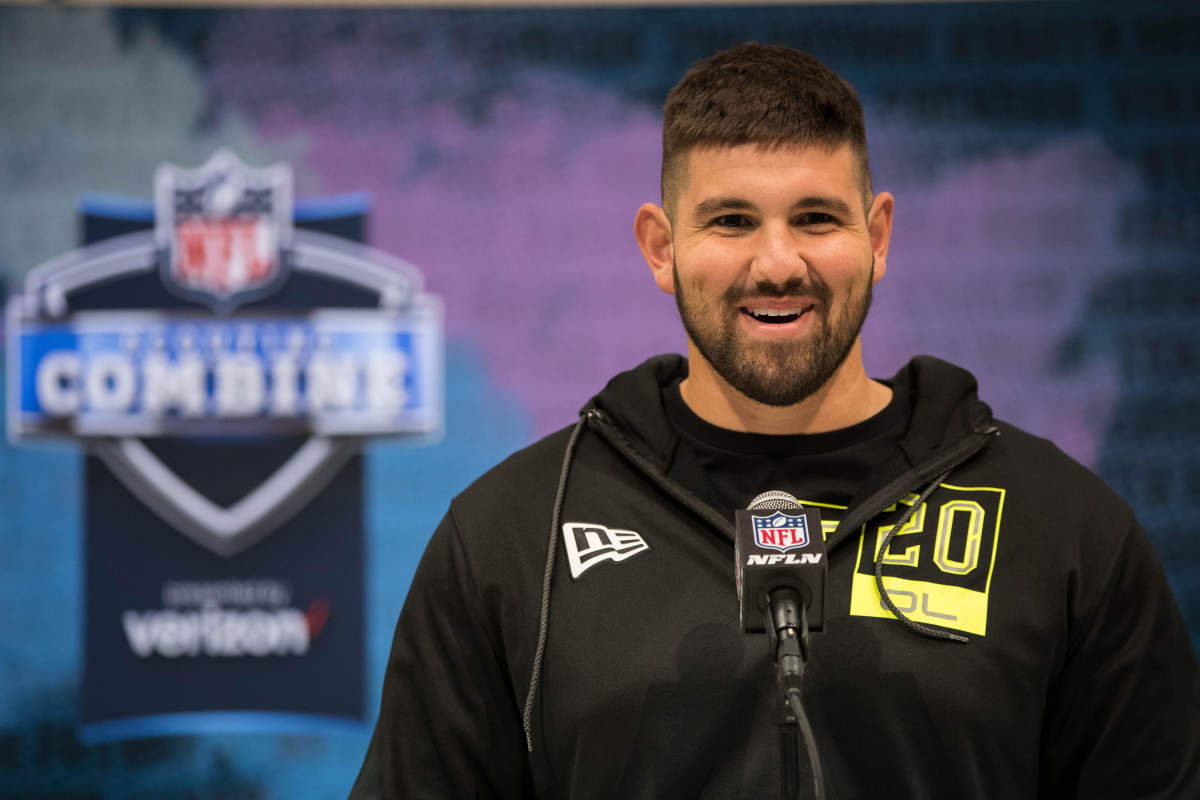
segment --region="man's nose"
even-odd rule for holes
[[[760,230],[751,268],[752,275],[756,280],[781,285],[792,279],[803,279],[807,277],[808,265],[803,253],[801,240],[789,224],[765,224]]]

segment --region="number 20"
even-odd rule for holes
[[[969,574],[979,565],[980,545],[986,512],[978,502],[967,500],[952,500],[942,504],[939,510],[935,537],[933,561],[937,567],[948,574],[959,575]],[[961,559],[955,559],[950,554],[950,545],[956,514],[967,514],[967,538]],[[916,567],[919,562],[920,544],[914,544],[904,549],[902,553],[885,552],[881,563]],[[895,537],[918,533],[924,529],[926,507],[922,505]],[[881,526],[877,533],[877,543],[881,543],[893,526]],[[916,498],[911,496],[900,501],[910,505]]]

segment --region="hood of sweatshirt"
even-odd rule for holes
[[[853,499],[850,513],[827,543],[831,549],[842,543],[851,530],[908,491],[924,486],[932,479],[981,449],[996,432],[990,408],[978,399],[976,379],[964,369],[930,356],[917,356],[886,382],[894,391],[907,393],[912,416],[894,460],[876,465]],[[581,416],[618,448],[622,442],[664,474],[668,468],[679,438],[663,410],[662,389],[687,374],[687,360],[677,354],[653,357],[632,370],[618,374],[582,409]],[[881,494],[887,495],[885,503],[868,502]]]
[[[947,445],[951,445],[972,434],[987,433],[993,428],[991,408],[978,399],[976,379],[966,370],[931,356],[917,356],[886,382],[894,391],[907,393],[912,411],[909,427],[901,444],[908,466],[915,466]],[[630,441],[661,468],[667,468],[678,436],[667,421],[661,395],[662,389],[687,375],[687,360],[681,356],[672,354],[653,357],[633,369],[616,375],[581,411],[585,416],[590,409],[602,410]]]

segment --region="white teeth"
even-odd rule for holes
[[[748,309],[748,312],[755,317],[769,317],[798,316],[804,312],[803,308],[790,310]]]

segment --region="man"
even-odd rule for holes
[[[887,382],[868,379],[858,339],[874,285],[885,276],[894,199],[872,191],[861,109],[853,89],[813,58],[785,48],[746,44],[702,61],[671,91],[664,110],[663,205],[639,208],[634,231],[659,288],[674,295],[688,336],[688,358],[659,357],[617,377],[585,407],[579,423],[510,457],[454,500],[420,564],[396,631],[378,724],[353,797],[765,798],[780,795],[780,698],[766,638],[741,633],[733,575],[733,513],[761,491],[781,488],[822,512],[829,567],[824,630],[813,635],[803,696],[831,798],[1200,798],[1200,734],[1197,669],[1189,638],[1148,541],[1125,503],[1052,445],[993,419],[968,372],[932,358],[917,358]]]

